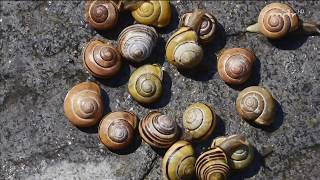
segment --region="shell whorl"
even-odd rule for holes
[[[100,40],[93,40],[88,43],[83,52],[83,62],[86,69],[94,76],[102,78],[109,78],[113,76],[117,73],[118,73],[121,67],[121,57],[119,52],[113,47],[111,45]]]
[[[193,179],[195,175],[195,160],[196,162],[195,152],[192,146],[189,142],[181,140],[173,144],[167,151],[163,158],[162,163],[162,174],[164,179],[167,180],[190,179]]]
[[[216,123],[215,114],[213,110],[208,106],[202,103],[194,103],[187,108],[183,115],[183,126],[185,130],[187,135],[189,135],[192,139],[197,140],[203,140],[207,138],[213,131]]]
[[[222,149],[218,148],[213,148],[203,153],[197,158],[195,166],[196,166],[196,174],[199,179],[204,180],[212,180],[210,179],[219,180],[226,180],[228,176],[230,169],[228,165],[228,161],[226,155]]]
[[[134,62],[141,62],[148,58],[151,54],[152,50],[155,46],[158,36],[157,32],[156,31],[153,27],[151,27],[144,25],[139,24],[135,24],[130,26],[126,28],[120,33],[118,41],[118,48],[124,58]]]
[[[96,29],[103,30],[107,29],[111,29],[117,23],[119,11],[116,4],[112,1],[104,0],[95,0],[93,1],[89,1],[86,3],[86,7],[85,12],[86,20],[88,21],[89,25]]]
[[[141,136],[144,140],[146,142],[150,145],[157,148],[167,148],[170,146],[178,139],[179,131],[178,127],[175,121],[166,115],[164,115],[161,113],[156,111],[152,111],[144,118],[140,121],[139,127],[139,131]]]
[[[236,101],[236,108],[241,117],[245,119],[246,120],[251,121],[259,125],[269,125],[273,122],[273,118],[275,113],[275,105],[274,100],[270,92],[264,88],[259,86],[253,86],[247,88],[240,92]]]

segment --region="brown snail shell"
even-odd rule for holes
[[[183,115],[183,126],[188,137],[189,137],[193,140],[203,140],[205,139],[212,134],[216,124],[216,119],[215,114],[212,108],[202,103],[195,103],[189,106],[188,106],[186,110]]]
[[[218,26],[216,18],[211,14],[209,13],[205,13],[202,17],[200,27],[198,31],[199,41],[202,43],[207,43],[209,42],[215,37]],[[188,26],[189,23],[190,25],[190,18],[192,15],[192,13],[185,13],[180,19],[180,25],[178,26]]]
[[[253,161],[254,157],[254,150],[252,146],[245,136],[241,135],[231,135],[233,136],[223,137],[219,137],[213,140],[212,145],[211,143],[211,148],[215,148],[218,147],[223,150],[226,154],[228,158],[231,169],[236,170],[241,170],[245,169],[250,166]]]
[[[253,63],[255,62],[256,58],[255,54],[251,51],[247,49],[243,48],[232,48],[224,50],[219,56],[218,59],[218,71],[220,76],[222,80],[229,84],[238,85],[243,83],[250,77],[252,70]]]
[[[162,174],[164,179],[166,180],[193,179],[195,175],[195,165],[196,157],[195,152],[192,146],[189,142],[182,140],[175,142],[169,149],[168,149],[163,158],[162,163]]]
[[[178,126],[175,120],[172,119],[166,115],[163,114],[157,111],[151,111],[148,115],[141,120],[139,124],[139,132],[143,140],[150,145],[156,148],[167,148],[171,146],[172,144],[178,140],[179,132]]]
[[[248,121],[255,123],[259,125],[269,125],[273,122],[273,118],[275,114],[275,103],[273,98],[270,92],[266,89],[260,86],[251,86],[241,91],[238,96],[236,102],[236,108],[241,117]]]
[[[140,67],[134,71],[131,75],[129,79],[128,86],[128,90],[133,99],[140,103],[145,104],[149,104],[158,101],[162,94],[162,84],[163,72],[160,66],[160,65],[155,64],[153,65],[145,65]]]
[[[88,43],[85,48],[83,52],[83,62],[84,66],[93,76],[103,78],[109,78],[113,76],[120,71],[121,65],[121,56],[117,49],[113,47],[108,43],[104,43],[103,41],[99,40],[93,40]]]
[[[108,149],[115,150],[120,150],[128,147],[132,141],[135,131],[137,124],[137,118],[134,113],[124,111],[120,111],[118,112],[114,112],[110,113],[104,117],[100,123],[99,128],[99,136],[100,140]]]
[[[158,38],[158,34],[154,28],[152,27],[140,24],[136,24],[128,27],[123,30],[120,34],[118,40],[118,49],[123,57],[133,62],[137,62],[139,63],[143,61],[148,58],[151,54],[152,51],[156,44]]]
[[[65,115],[73,125],[80,127],[86,127],[93,126],[101,120],[103,113],[103,105],[101,96],[100,87],[96,83],[90,82],[85,82],[78,84],[69,90],[65,98],[64,103],[64,111]]]
[[[203,153],[197,158],[195,166],[196,166],[196,174],[199,180],[226,180],[229,174],[230,169],[228,165],[228,162],[227,157],[223,150],[219,148],[213,148]]]
[[[114,1],[108,0],[95,0],[91,1],[91,0],[86,2],[85,15],[86,19],[90,26],[94,28],[95,29],[102,30],[111,29],[117,23],[118,19],[119,10],[117,5]]]

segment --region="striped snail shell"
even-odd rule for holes
[[[293,9],[293,8],[286,4],[278,3],[272,3],[267,5],[261,10],[261,11],[258,18],[258,23],[252,25],[247,28],[247,31],[252,32],[259,32],[271,39],[279,39],[283,37],[289,33],[298,29],[299,27],[299,20],[298,16],[294,10]]]
[[[202,18],[200,27],[198,31],[199,41],[202,43],[207,43],[211,41],[214,38],[218,27],[216,18],[211,14],[209,13],[205,13]],[[185,13],[180,19],[180,26],[188,26],[190,18],[192,15],[192,13]]]
[[[206,139],[209,135],[211,135],[214,129],[216,124],[216,120],[214,111],[208,106],[202,103],[195,103],[187,107],[187,108],[183,115],[183,126],[185,130],[186,134],[194,140],[202,140]]]
[[[100,121],[102,117],[103,113],[103,105],[100,91],[100,87],[95,83],[91,82],[84,82],[74,86],[74,87],[69,90],[65,98],[64,103],[64,111],[65,115],[73,125],[80,127],[88,127],[94,125]]]
[[[160,65],[155,64],[153,65],[145,65],[140,67],[134,71],[131,75],[129,79],[128,86],[128,90],[131,96],[138,102],[144,104],[148,104],[158,101],[162,94],[162,83],[163,73],[161,68]]]
[[[95,0],[91,1],[91,0],[86,2],[85,15],[86,19],[90,26],[94,28],[95,29],[102,30],[111,29],[116,24],[118,20],[118,16],[119,12],[117,4],[113,1],[109,0]]]
[[[109,78],[113,76],[117,73],[118,73],[121,67],[121,56],[117,49],[111,46],[111,44],[103,42],[104,41],[98,40],[93,40],[88,43],[84,49],[83,54],[83,62],[84,66],[93,76],[103,78]]]
[[[213,140],[211,147],[212,148],[218,147],[223,150],[226,154],[228,158],[231,169],[237,170],[241,170],[245,169],[250,166],[254,158],[254,149],[245,136],[241,135],[231,135],[233,136],[223,137],[219,137]]]
[[[223,51],[220,54],[218,58],[218,71],[220,76],[222,80],[229,84],[237,85],[243,83],[250,77],[252,70],[253,63],[255,62],[256,58],[255,54],[252,52],[244,48],[231,48]]]
[[[273,118],[275,113],[275,103],[273,98],[270,92],[266,89],[260,86],[251,86],[241,91],[238,96],[236,102],[236,108],[241,117],[246,120],[255,123],[259,125],[269,125],[273,122]]]
[[[118,48],[122,56],[127,59],[133,62],[141,62],[148,58],[151,54],[152,51],[156,44],[157,38],[158,40],[158,35],[156,31],[153,27],[148,26],[139,24],[135,24],[128,27],[123,30],[120,34],[118,40]]]
[[[213,148],[203,153],[197,158],[195,166],[196,166],[196,174],[199,180],[226,180],[229,174],[230,169],[228,165],[228,162],[227,157],[223,150],[219,148]]]
[[[139,126],[139,132],[143,140],[150,145],[157,148],[167,148],[171,146],[172,144],[178,140],[179,132],[178,126],[176,122],[172,119],[166,115],[163,114],[157,111],[151,111],[148,115],[141,120]]]
[[[124,111],[120,111],[118,112],[114,112],[110,113],[104,117],[100,123],[99,128],[99,136],[100,140],[108,149],[115,150],[120,150],[128,147],[132,141],[136,127],[137,127],[137,118],[134,113]]]
[[[201,22],[201,18],[203,17],[204,12],[200,11],[195,11],[197,12],[192,13],[191,17],[190,17],[188,22],[188,26],[182,27],[169,38],[166,45],[166,57],[169,63],[174,65],[180,69],[192,68],[197,66],[201,62],[203,58],[203,48],[199,45],[198,41],[199,37],[198,36],[197,31],[200,27]]]
[[[169,149],[168,149],[163,158],[162,163],[162,174],[164,179],[167,180],[193,179],[195,176],[195,160],[196,162],[195,152],[192,146],[189,142],[182,140],[175,142]]]

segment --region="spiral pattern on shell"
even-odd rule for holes
[[[183,115],[183,126],[185,130],[187,135],[191,137],[194,140],[203,140],[205,139],[212,134],[213,131],[216,123],[215,114],[213,110],[208,106],[202,103],[194,103],[187,108]]]
[[[105,116],[100,123],[99,128],[99,136],[100,140],[108,149],[115,150],[120,150],[125,148],[129,146],[129,145],[132,141],[134,134],[135,129],[137,125],[137,120],[136,116],[132,113],[124,111],[122,112],[113,112]]]
[[[111,45],[100,40],[93,40],[88,43],[84,49],[83,54],[83,62],[85,67],[93,76],[103,78],[109,78],[113,76],[117,73],[118,73],[121,67],[121,57],[119,52],[113,47]]]
[[[189,179],[193,179],[195,175],[195,160],[196,162],[195,152],[192,146],[189,142],[181,140],[175,143],[168,149],[163,158],[162,163],[162,174],[164,179],[169,180]]]
[[[89,1],[86,3],[85,14],[86,19],[90,26],[96,29],[100,30],[111,29],[117,23],[119,11],[117,6],[113,1],[105,0],[96,0],[92,1]]]
[[[120,34],[118,40],[118,48],[122,56],[127,59],[134,62],[141,62],[148,58],[151,54],[152,51],[155,46],[156,42],[158,38],[158,35],[156,31],[153,27],[151,27],[144,25],[139,24],[135,24],[128,27],[123,30]]]
[[[101,99],[100,88],[98,85],[92,82],[83,82],[73,87],[67,94],[64,101],[64,109],[65,115],[73,125],[81,127],[86,127],[91,126],[97,123],[101,119],[103,112],[103,104]]]
[[[270,92],[264,88],[259,86],[253,86],[247,88],[240,92],[237,98],[236,103],[236,108],[241,117],[251,122],[255,123],[259,125],[269,125],[273,122],[273,118],[275,113],[275,103],[273,98]]]
[[[293,9],[289,6],[285,4],[279,3],[271,3],[263,8],[260,13],[259,15],[258,22],[259,23],[261,27],[260,28],[261,33],[265,35],[267,37],[273,39],[277,39],[283,37],[289,33],[290,32],[297,30],[299,26],[299,19],[297,15]]]
[[[250,166],[254,158],[254,150],[252,146],[246,138],[245,136],[241,135],[231,135],[233,136],[225,137],[219,137],[213,140],[211,147],[212,148],[220,147],[226,154],[229,160],[229,164],[232,169],[237,170],[242,170]]]
[[[171,14],[170,5],[169,1],[146,1],[141,4],[138,8],[132,11],[132,15],[136,21],[142,24],[149,25],[153,25],[161,28],[167,26],[170,22],[171,18]]]
[[[163,114],[157,111],[151,111],[147,116],[140,121],[139,127],[139,131],[141,136],[145,142],[154,147],[159,148],[167,148],[171,146],[178,139],[179,131],[178,127],[175,121],[166,115]]]
[[[236,85],[244,83],[250,76],[252,71],[252,66],[256,59],[256,57],[254,53],[246,49],[242,48],[231,48],[223,51],[220,55],[218,59],[218,71],[220,76],[222,80],[229,84],[233,84]]]
[[[226,180],[228,176],[230,169],[228,165],[228,163],[226,155],[222,149],[218,148],[213,148],[203,153],[197,158],[195,166],[196,166],[196,174],[199,179],[204,180],[213,180],[211,179],[218,180]]]

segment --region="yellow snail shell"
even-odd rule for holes
[[[186,134],[194,140],[203,140],[205,139],[212,134],[216,124],[216,120],[214,111],[208,106],[202,103],[195,103],[187,107],[187,108],[183,115],[183,126],[185,130]]]
[[[256,58],[255,54],[252,52],[246,49],[242,48],[231,48],[225,50],[219,55],[218,60],[218,69],[217,67],[220,76],[222,80],[229,84],[237,85],[243,83],[250,77],[252,70],[253,63],[255,62]]]
[[[228,162],[227,157],[223,150],[219,148],[213,148],[203,153],[197,158],[195,166],[196,166],[196,174],[199,180],[226,180],[229,174],[230,169],[228,165]]]
[[[260,86],[251,86],[241,91],[238,96],[236,102],[236,108],[241,117],[251,122],[255,123],[259,125],[269,125],[273,122],[273,118],[275,113],[275,103],[273,98],[270,92],[264,88]]]
[[[182,140],[175,142],[169,149],[168,149],[163,158],[162,163],[162,174],[164,179],[167,180],[175,180],[186,179],[190,179],[194,178],[195,174],[195,160],[196,162],[195,152],[192,146],[189,142]]]
[[[163,114],[157,111],[151,111],[148,115],[141,120],[139,124],[139,132],[143,140],[150,145],[157,148],[167,148],[171,146],[172,144],[178,140],[179,132],[178,126],[175,120],[172,119],[166,115]]]
[[[299,28],[299,19],[297,14],[296,13],[293,9],[293,8],[286,4],[278,3],[271,3],[264,7],[259,14],[258,23],[252,25],[247,28],[247,31],[252,32],[259,32],[271,39],[279,39],[296,30]]]
[[[118,73],[121,67],[121,56],[117,49],[113,47],[108,43],[104,43],[103,41],[99,40],[93,40],[88,43],[84,49],[83,54],[83,62],[84,66],[93,76],[103,78],[109,78],[113,76],[117,73]]]
[[[114,112],[110,113],[104,117],[100,123],[99,128],[99,136],[100,140],[108,149],[115,150],[120,150],[128,147],[132,141],[134,134],[134,132],[137,126],[137,118],[134,114],[129,112],[124,111],[122,112]]]
[[[64,103],[64,111],[65,115],[73,125],[80,127],[88,127],[94,125],[100,121],[102,117],[104,109],[100,92],[100,87],[96,83],[90,82],[85,82],[78,84],[69,90],[65,98]]]
[[[148,58],[151,54],[152,51],[156,44],[158,37],[156,30],[152,27],[140,24],[136,24],[128,27],[123,30],[120,34],[118,40],[118,48],[122,56],[127,59],[133,62],[141,62]]]
[[[129,79],[128,86],[128,90],[133,99],[140,103],[144,104],[148,104],[158,101],[162,94],[162,83],[163,73],[161,68],[160,65],[153,64],[155,65],[145,65],[140,67],[134,71],[131,75]]]
[[[229,160],[229,164],[231,168],[232,169],[237,170],[241,170],[245,169],[250,166],[254,158],[254,150],[252,146],[246,138],[242,135],[231,135],[233,136],[223,137],[219,137],[213,140],[211,147],[212,148],[218,147],[223,150],[226,154]]]
[[[111,29],[116,24],[118,20],[118,16],[119,12],[118,7],[116,3],[110,0],[97,0],[91,1],[91,0],[86,2],[85,15],[86,19],[90,26],[96,29],[100,30]]]

